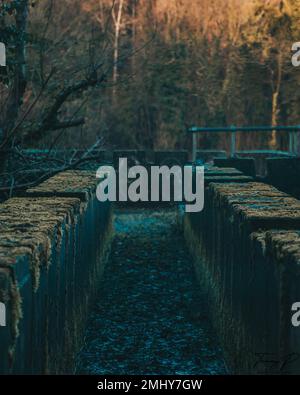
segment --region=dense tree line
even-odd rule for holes
[[[300,0],[192,0],[152,0],[148,2],[135,0],[115,1],[114,12],[123,7],[120,26],[112,22],[109,27],[111,42],[115,44],[114,38],[118,35],[117,51],[120,57],[117,67],[118,85],[113,94],[117,98],[111,102],[103,97],[102,121],[109,142],[116,145],[154,148],[161,147],[183,147],[187,145],[186,127],[190,125],[271,125],[299,123],[299,85],[300,70],[291,65],[291,49],[293,42],[299,41],[299,34]],[[262,147],[285,148],[288,138],[284,135],[273,133],[269,135],[243,136],[239,144],[246,148]],[[95,30],[103,25],[106,13],[110,12],[111,1],[102,2],[102,7],[99,11],[99,1],[88,1],[83,8],[95,24]],[[214,147],[216,137],[205,137],[201,139],[203,147]],[[122,59],[122,55],[130,50],[137,51],[134,57]],[[226,146],[227,141],[224,136],[219,137],[219,147]]]
[[[0,39],[8,45],[8,66],[6,71],[1,70],[0,145],[7,150],[19,145],[49,147],[66,146],[88,147],[101,137],[107,146],[133,148],[163,148],[186,147],[189,143],[185,128],[191,125],[219,125],[292,124],[299,123],[299,93],[300,70],[291,65],[291,49],[293,42],[300,41],[300,0],[83,0],[35,0],[1,0]],[[247,136],[239,143],[249,149],[258,146],[284,148],[287,143],[286,137],[273,133],[268,136]],[[205,137],[201,138],[202,147],[226,146],[225,136]]]

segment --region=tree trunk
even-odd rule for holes
[[[113,66],[113,102],[115,102],[116,94],[116,87],[118,76],[118,71],[119,49],[119,40],[121,28],[123,10],[124,0],[120,0],[118,8],[117,16],[115,16],[115,13],[113,9],[113,17],[115,24],[115,30],[114,45]]]
[[[281,51],[278,56],[278,62],[277,79],[276,83],[275,88],[272,95],[272,126],[277,126],[279,110],[279,98],[281,86],[282,76],[282,56]],[[273,129],[270,143],[270,147],[273,149],[277,149],[277,137],[275,129],[274,131]]]

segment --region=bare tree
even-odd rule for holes
[[[62,108],[73,95],[83,95],[85,91],[100,85],[104,82],[106,75],[102,67],[102,61],[89,63],[84,70],[83,77],[78,78],[79,73],[75,72],[73,77],[60,88],[59,84],[53,89],[55,85],[53,81],[57,74],[57,70],[51,68],[47,76],[43,76],[44,68],[41,64],[41,85],[35,94],[32,88],[32,82],[29,88],[27,49],[29,44],[27,28],[30,9],[36,3],[26,0],[8,1],[0,3],[0,41],[4,42],[8,50],[8,65],[0,81],[1,102],[0,127],[0,171],[4,185],[0,185],[0,191],[7,191],[11,193],[12,189],[19,189],[35,183],[53,171],[75,167],[91,159],[95,159],[95,156],[89,157],[84,152],[81,158],[74,154],[70,161],[49,161],[57,164],[46,171],[39,160],[35,163],[44,171],[42,176],[29,182],[24,174],[36,172],[31,158],[26,157],[26,153],[22,148],[22,143],[29,139],[37,141],[41,139],[50,132],[64,130],[85,124],[85,117],[61,118]],[[21,159],[25,167],[17,168],[9,168],[9,161],[16,156]],[[49,86],[52,82],[52,95],[47,97],[47,101],[42,101],[44,93],[49,93]],[[40,116],[29,119],[35,107],[39,108]],[[98,138],[92,147],[94,151],[101,146],[102,139]],[[26,168],[26,164],[31,165],[31,170]],[[49,151],[47,158],[51,157]]]
[[[1,32],[1,41],[6,42],[10,34],[15,42],[14,57],[14,65],[9,76],[10,78],[10,88],[5,89],[2,82],[0,89],[3,96],[1,101],[0,134],[0,149],[2,152],[0,163],[0,172],[6,160],[9,153],[2,150],[12,148],[11,131],[14,127],[18,117],[20,109],[23,103],[23,98],[25,93],[27,81],[26,76],[26,30],[28,14],[28,0],[21,0],[13,2],[2,2],[0,10],[0,22],[2,27]],[[6,3],[10,3],[9,14],[13,14],[11,18],[5,10]],[[13,35],[11,32],[13,27],[15,28]]]

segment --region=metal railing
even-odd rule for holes
[[[283,131],[289,133],[289,150],[285,153],[291,156],[299,156],[300,152],[298,152],[298,134],[296,133],[300,131],[300,125],[296,125],[294,126],[258,126],[238,127],[234,126],[226,127],[197,127],[195,126],[188,129],[188,133],[192,133],[193,137],[193,161],[196,161],[197,151],[197,134],[202,133],[216,133],[225,132],[231,134],[230,155],[231,158],[235,157],[237,152],[236,149],[236,132],[262,132]],[[272,150],[272,152],[278,152],[273,150]],[[246,151],[249,153],[252,151]]]

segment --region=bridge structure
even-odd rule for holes
[[[298,158],[292,145],[288,157],[268,158],[268,167],[273,173],[264,178],[247,174],[239,169],[216,164],[205,166],[205,209],[198,213],[183,213],[182,204],[174,205],[170,214],[176,221],[182,241],[193,258],[193,272],[185,275],[195,278],[209,309],[208,315],[201,315],[202,304],[192,303],[198,326],[209,320],[213,325],[216,343],[220,344],[228,371],[232,373],[266,373],[299,374],[300,370],[300,330],[293,323],[293,306],[300,301],[300,215]],[[96,198],[97,181],[94,171],[78,170],[60,173],[27,191],[21,196],[9,199],[0,205],[0,302],[5,308],[5,326],[0,326],[0,373],[20,374],[74,373],[76,365],[76,356],[83,343],[84,333],[93,303],[97,298],[101,280],[114,260],[114,252],[130,227],[124,227],[121,239],[114,243],[113,223],[118,224],[119,209],[117,205],[99,202]],[[155,248],[151,233],[152,222],[148,221],[145,228],[139,223],[136,237],[141,233],[138,247],[147,267]],[[126,268],[122,264],[122,254],[117,265],[121,278],[114,278],[116,291],[124,279],[122,271],[128,270],[127,282],[133,272],[142,270],[142,265],[133,266],[137,250],[131,256],[126,248]],[[161,163],[180,162],[184,167],[188,162],[187,151],[158,152],[155,161]],[[168,350],[177,345],[176,324],[170,333],[162,329],[152,343],[168,344]],[[162,237],[166,231],[162,222],[162,233],[159,237],[167,244],[170,273],[178,269],[177,256],[181,247],[178,240],[176,254],[170,254],[175,245]],[[165,291],[169,284],[167,280],[154,299],[168,301],[184,290],[175,286],[167,295]],[[104,305],[106,321],[114,300],[97,300],[97,306]],[[157,288],[152,275],[142,279],[143,289]],[[127,157],[133,159],[137,155],[143,161],[143,152],[126,151]],[[165,321],[173,320],[176,314],[171,304]],[[122,302],[118,299],[113,309],[122,315]],[[136,300],[135,313],[140,315],[145,308]],[[95,350],[92,345],[88,353],[97,355],[101,346],[101,340]],[[274,362],[270,367],[263,356],[271,354]],[[113,158],[124,157],[124,151],[116,151]],[[164,305],[160,305],[161,309],[158,323],[165,312]],[[198,348],[193,351],[193,361],[197,360]],[[285,184],[275,186],[282,175]],[[187,323],[184,330],[192,330],[192,323]],[[286,360],[291,354],[295,355],[294,361]],[[184,337],[186,342],[191,338],[187,332]],[[134,350],[126,349],[127,358]],[[197,363],[191,371],[197,374]],[[104,319],[100,310],[98,321]],[[286,129],[290,133],[299,128]],[[142,219],[147,222],[149,213]],[[146,320],[145,328],[152,323]]]

